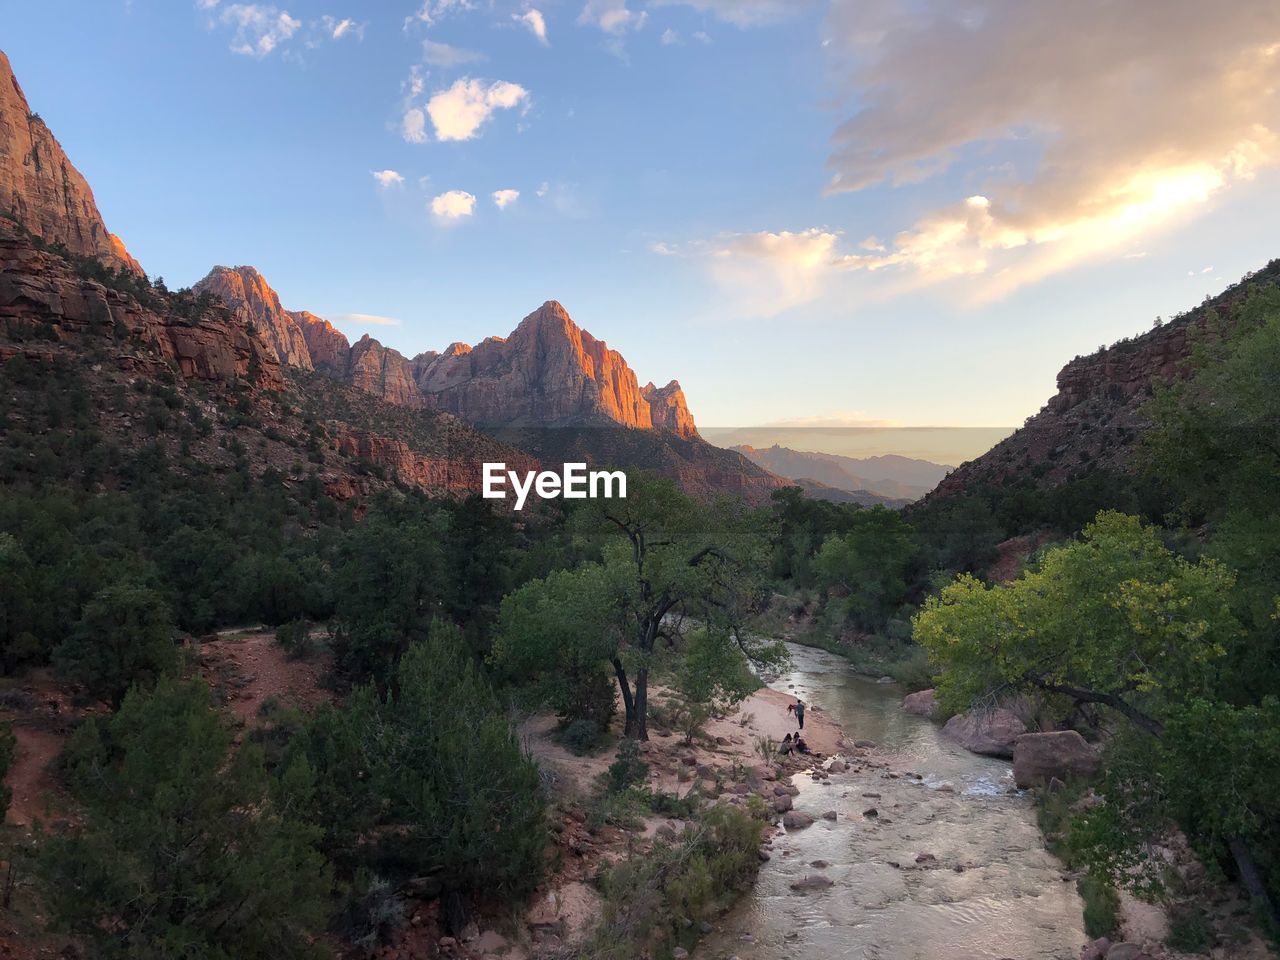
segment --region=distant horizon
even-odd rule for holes
[[[709,442],[726,449],[745,444],[762,450],[775,445],[803,453],[813,453],[864,459],[880,456],[896,456],[920,460],[942,467],[953,469],[982,455],[1015,431],[1016,427],[959,427],[933,426],[799,427],[775,426],[720,427],[698,425],[699,433]]]

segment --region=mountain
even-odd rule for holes
[[[808,480],[829,488],[907,502],[924,496],[942,480],[951,468],[945,465],[894,455],[857,458],[825,453],[797,451],[777,444],[767,448],[758,448],[743,444],[731,447],[769,471],[794,480]]]
[[[0,211],[48,244],[60,244],[73,255],[96,258],[109,266],[135,274],[143,272],[118,237],[107,230],[88,183],[70,161],[61,146],[40,116],[32,111],[4,53],[0,51]]]
[[[508,337],[490,337],[474,347],[455,342],[442,353],[428,352],[412,358],[418,387],[434,407],[443,409],[473,423],[506,427],[621,426],[642,430],[663,429],[687,438],[696,435],[696,428],[677,381],[659,389],[650,384],[641,390],[636,375],[621,355],[575,323],[560,303],[550,300],[522,320]]]
[[[277,294],[253,266],[239,266],[232,268],[217,266],[192,288],[198,293],[205,292],[220,297],[224,303],[243,316],[244,322],[254,324],[275,353],[280,363],[306,370],[314,369],[307,341],[301,327],[293,315],[283,309]]]
[[[1251,292],[1262,286],[1280,283],[1280,260],[1276,260],[1198,306],[1142,334],[1067,363],[1057,375],[1057,392],[1026,424],[982,456],[960,466],[941,482],[931,499],[964,492],[983,485],[1002,485],[1024,481],[1043,487],[1056,485],[1099,468],[1126,470],[1147,423],[1141,409],[1161,381],[1184,379],[1193,374],[1195,345],[1226,336],[1235,328],[1240,309]]]

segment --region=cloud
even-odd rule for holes
[[[679,33],[672,28],[665,29],[660,38],[661,45],[677,45],[682,43]]]
[[[537,197],[541,199],[545,198],[548,194],[550,190],[550,183],[544,180],[538,187],[535,192]]]
[[[619,37],[630,30],[640,30],[647,20],[647,11],[636,12],[628,8],[626,0],[588,0],[578,18],[578,24],[595,26],[605,32]]]
[[[432,198],[430,205],[430,210],[435,217],[444,222],[451,222],[471,216],[474,212],[476,200],[475,196],[467,192],[458,190],[452,190]]]
[[[815,299],[821,294],[837,258],[838,233],[820,227],[801,231],[726,233],[710,241],[703,241],[680,247],[664,243],[654,244],[650,249],[661,255],[688,257],[704,263],[713,279],[730,301],[732,311],[743,316],[770,317]]]
[[[300,20],[273,6],[235,3],[222,8],[219,17],[221,23],[235,27],[230,47],[232,52],[262,59],[291,37],[302,25]]]
[[[491,195],[493,201],[499,209],[503,209],[517,201],[521,193],[517,190],[508,188],[495,191]]]
[[[361,313],[330,314],[328,318],[332,322],[339,325],[360,327],[369,326],[401,326],[401,321],[395,318]]]
[[[451,14],[473,10],[475,6],[473,0],[424,0],[423,4],[416,12],[405,19],[404,26],[406,30],[419,23],[431,26],[437,23],[443,18]]]
[[[404,112],[401,125],[401,133],[404,140],[410,143],[425,143],[429,140],[426,130],[426,115],[422,109],[417,107],[409,107]]]
[[[752,27],[776,22],[796,13],[815,6],[814,0],[649,0],[653,6],[687,6],[699,11],[711,13],[719,19],[743,27]]]
[[[358,22],[349,18],[339,19],[326,15],[321,17],[321,25],[330,38],[335,41],[348,37],[354,37],[359,40],[363,39],[366,24]]]
[[[427,39],[423,41],[423,57],[425,62],[430,65],[448,69],[463,64],[480,61],[487,59],[483,53],[452,46],[446,43],[438,42]]]
[[[481,128],[494,112],[500,109],[511,109],[528,100],[529,92],[517,84],[504,81],[491,82],[463,77],[445,91],[437,93],[430,98],[426,107],[438,139],[442,141],[463,141],[475,138]]]
[[[548,45],[547,30],[544,16],[537,8],[530,8],[522,14],[512,14],[512,19],[522,24],[544,45]]]
[[[1200,212],[1221,192],[1280,162],[1280,6],[1272,0],[1240,0],[1224,5],[1191,0],[1078,0],[1069,4],[1029,4],[1022,0],[974,0],[961,6],[945,0],[833,0],[826,30],[853,113],[834,131],[830,192],[856,191],[887,183],[901,188],[945,173],[980,184],[978,191],[937,208],[899,232],[883,251],[845,256],[839,263],[847,269],[906,268],[924,282],[960,276],[980,277],[984,296],[996,296],[1094,257],[1121,257],[1143,237]],[[1015,143],[1019,164],[990,170],[986,155],[994,146]]]
[[[404,184],[405,178],[398,172],[391,169],[386,169],[379,171],[370,171],[380,187],[387,188]]]

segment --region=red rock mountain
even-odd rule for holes
[[[678,382],[659,389],[651,384],[642,391],[635,374],[620,354],[575,324],[561,304],[550,300],[524,319],[508,337],[490,337],[473,348],[457,342],[441,353],[427,352],[412,359],[419,389],[434,406],[474,423],[510,427],[543,427],[618,425],[632,428],[669,430],[685,437],[697,434]]]
[[[983,484],[1001,484],[1028,479],[1040,486],[1052,486],[1098,467],[1125,469],[1147,424],[1141,409],[1160,381],[1185,378],[1193,372],[1191,361],[1194,344],[1200,339],[1231,334],[1240,307],[1254,288],[1280,282],[1279,259],[1193,309],[1145,333],[1068,362],[1057,375],[1057,393],[1025,425],[981,457],[960,466],[944,479],[929,499],[966,491]]]
[[[347,379],[353,386],[398,405],[409,407],[421,407],[427,405],[414,382],[413,370],[409,360],[397,351],[383,346],[380,342],[366,334],[350,348],[347,373]]]
[[[301,329],[314,368],[338,379],[346,380],[349,364],[350,344],[346,336],[336,329],[329,321],[307,311],[290,311],[290,316]]]
[[[47,243],[60,243],[74,255],[94,257],[110,266],[141,275],[141,268],[128,253],[120,239],[107,230],[89,185],[68,159],[56,138],[37,114],[32,111],[4,53],[0,51],[0,214],[5,214]]]
[[[242,314],[247,322],[253,323],[274,351],[282,364],[307,370],[313,369],[313,363],[304,333],[295,316],[284,309],[276,292],[253,266],[215,266],[206,277],[196,283],[193,288],[197,292],[206,292],[220,297],[230,308]]]

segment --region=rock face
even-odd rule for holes
[[[424,401],[414,382],[413,371],[410,363],[400,352],[385,347],[378,341],[366,334],[350,348],[347,379],[353,386],[398,405],[412,407],[422,407]]]
[[[429,490],[459,493],[474,492],[482,488],[483,462],[490,457],[507,462],[509,469],[524,471],[540,469],[534,458],[517,455],[495,443],[488,444],[492,449],[477,449],[475,436],[467,430],[466,445],[459,444],[457,455],[423,456],[403,441],[366,432],[355,432],[339,437],[334,447],[340,454],[360,459],[383,469],[389,475],[406,484]]]
[[[1074,730],[1040,733],[1028,733],[1017,737],[1013,746],[1013,771],[1016,785],[1021,788],[1047,785],[1054,777],[1064,782],[1091,778],[1097,773],[1100,763],[1097,751]]]
[[[192,318],[142,306],[133,296],[77,275],[63,258],[36,248],[12,221],[0,217],[0,335],[27,344],[38,338],[73,344],[91,335],[106,336],[118,331],[117,365],[153,374],[166,366],[184,378],[228,384],[241,379],[261,388],[279,388],[282,380],[275,354],[258,338],[250,336],[238,316],[217,305]],[[134,349],[130,340],[149,350]]]
[[[275,291],[253,266],[215,266],[207,276],[194,285],[193,290],[218,295],[230,308],[243,314],[247,322],[252,322],[274,351],[282,364],[307,370],[313,369],[313,363],[303,330],[292,314],[284,309]]]
[[[938,708],[935,692],[932,688],[910,694],[902,700],[902,708],[905,712],[931,719],[936,719]]]
[[[686,438],[697,436],[696,426],[679,382],[673,379],[666,386],[658,388],[651,381],[642,388],[642,395],[649,404],[651,421],[655,428],[665,430]]]
[[[1194,341],[1217,338],[1234,326],[1239,309],[1251,292],[1260,286],[1280,281],[1280,260],[1276,260],[1198,307],[1143,334],[1071,361],[1057,374],[1057,394],[1021,428],[981,457],[962,465],[944,479],[929,499],[963,492],[981,484],[1029,480],[1042,487],[1055,485],[1098,466],[1124,470],[1147,423],[1140,410],[1160,380],[1186,379],[1194,371],[1190,361]]]
[[[988,711],[960,713],[951,718],[943,727],[943,733],[973,753],[1009,759],[1013,756],[1013,746],[1017,738],[1026,732],[1026,726],[1018,716],[1008,709],[998,707]]]
[[[301,329],[314,369],[344,381],[348,379],[350,346],[348,339],[328,321],[308,311],[290,311],[289,315]]]
[[[50,243],[61,243],[74,255],[94,257],[113,267],[140,275],[143,271],[118,238],[107,230],[88,183],[70,161],[55,137],[39,116],[32,111],[4,53],[0,51],[0,215],[9,215],[34,235]]]
[[[549,301],[524,319],[507,338],[491,337],[473,348],[457,342],[441,353],[427,352],[414,358],[417,385],[433,406],[476,424],[509,427],[544,427],[618,425],[639,429],[667,429],[686,437],[697,433],[677,382],[650,393],[660,412],[655,420],[649,396],[640,388],[636,376],[620,354],[576,325],[559,302]]]

